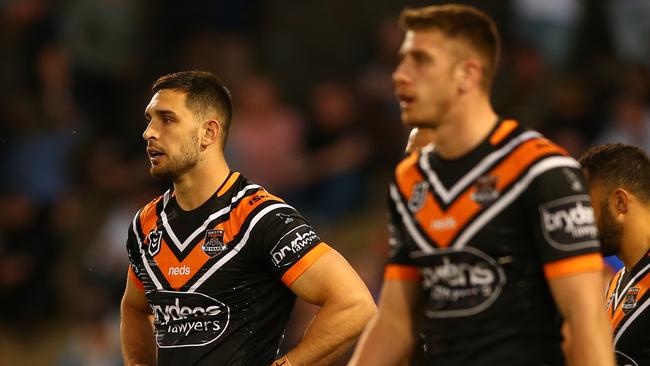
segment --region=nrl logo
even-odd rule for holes
[[[201,247],[204,252],[210,257],[214,257],[222,252],[227,248],[223,241],[224,230],[214,229],[207,229],[205,236],[204,241]]]
[[[148,246],[147,248],[148,252],[152,257],[159,253],[161,246],[162,234],[162,230],[158,229],[152,229],[149,233],[146,239]]]

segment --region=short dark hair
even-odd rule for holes
[[[479,54],[483,60],[484,66],[484,75],[481,85],[486,92],[490,88],[498,67],[500,56],[500,38],[496,24],[492,18],[482,11],[470,6],[458,4],[448,4],[444,5],[436,5],[419,8],[406,8],[401,14],[399,22],[401,27],[406,30],[438,30],[448,37],[462,39]]]
[[[230,92],[223,84],[218,77],[209,72],[203,71],[183,71],[165,75],[157,79],[152,86],[152,91],[154,94],[161,90],[169,89],[184,92],[186,95],[186,105],[193,113],[199,116],[204,116],[212,114],[219,116],[220,126],[223,130],[222,137],[222,147],[225,147],[232,116],[232,104]]]
[[[650,159],[643,149],[635,146],[618,143],[599,145],[591,148],[580,158],[580,162],[589,182],[600,184],[608,191],[617,187],[621,187],[630,191],[640,198],[645,203],[650,202]]]

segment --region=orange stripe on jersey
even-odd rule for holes
[[[412,266],[404,265],[389,264],[385,267],[384,278],[386,280],[392,280],[415,281],[421,281],[422,277],[419,271],[416,267]]]
[[[225,244],[238,234],[247,218],[250,213],[264,202],[273,201],[284,203],[284,201],[280,198],[271,194],[264,190],[261,190],[256,193],[248,197],[242,199],[238,206],[231,211],[229,220],[220,224],[219,228],[223,227],[225,233],[224,240]]]
[[[127,272],[128,274],[127,276],[134,285],[138,288],[144,291],[144,286],[142,282],[136,275],[133,271],[132,267],[130,265]]]
[[[623,306],[622,306],[625,302],[625,298],[626,294],[623,294],[611,319],[612,328],[616,331],[617,327],[619,326],[626,315],[623,311]],[[638,288],[638,292],[636,295],[637,300],[642,298],[648,291],[650,287],[650,276],[646,274],[641,280],[635,283],[630,287]]]
[[[620,278],[623,274],[623,270],[621,269],[616,273],[610,281],[607,291],[606,296],[606,301],[608,301],[609,302],[612,297],[612,296],[616,290]],[[609,304],[608,309],[612,307],[614,305],[614,301],[613,301]],[[607,312],[611,314],[610,310]]]
[[[401,162],[398,165],[396,169],[396,177],[400,177],[406,174],[410,174],[411,170],[415,167],[420,156],[420,155],[421,154],[418,152],[411,154],[405,159]]]
[[[476,185],[470,185],[463,193],[459,195],[446,211],[441,208],[429,193],[426,197],[423,207],[416,213],[415,217],[427,233],[439,246],[444,248],[449,246],[454,238],[462,231],[467,224],[483,207],[472,198],[477,189]],[[537,138],[523,143],[510,153],[506,159],[485,174],[496,178],[496,190],[501,191],[514,182],[536,161],[544,156],[555,154],[565,155],[566,151],[544,139]],[[416,183],[424,180],[413,162],[398,172],[398,185],[403,195],[408,198],[412,195],[412,189]],[[452,219],[455,225],[436,227],[435,222],[442,221]]]
[[[313,248],[292,266],[284,274],[281,278],[281,280],[288,288],[319,258],[325,253],[333,249],[326,244],[321,242]]]
[[[513,130],[517,128],[518,122],[514,120],[504,120],[494,132],[490,138],[490,145],[496,145],[503,141]]]
[[[202,239],[192,250],[182,262],[179,262],[175,254],[169,248],[164,239],[161,239],[161,248],[159,252],[154,258],[155,262],[165,278],[172,288],[178,290],[192,278],[210,258],[202,249],[201,246],[205,239]]]
[[[544,272],[547,279],[553,279],[576,274],[590,272],[602,271],[604,267],[604,262],[601,255],[598,253],[592,253],[564,259],[548,263],[544,265]]]
[[[217,193],[217,196],[221,196],[227,192],[232,186],[240,175],[237,171],[231,175],[219,190]]]
[[[140,217],[140,227],[145,238],[148,234],[156,225],[158,219],[158,215],[156,211],[156,206],[162,198],[162,195],[148,204],[141,210]]]

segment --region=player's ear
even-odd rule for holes
[[[628,192],[621,188],[617,188],[613,193],[614,205],[615,210],[620,214],[624,214],[628,212],[629,206],[630,197]]]
[[[460,64],[459,73],[460,82],[459,85],[459,89],[461,93],[464,93],[480,85],[483,74],[483,68],[481,62],[477,59],[472,58],[465,60]]]
[[[204,122],[202,133],[200,137],[201,141],[201,146],[205,148],[212,144],[217,143],[219,139],[219,135],[221,131],[221,126],[217,120],[212,119]]]

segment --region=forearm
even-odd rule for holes
[[[394,366],[407,365],[410,358],[414,343],[413,336],[409,322],[405,321],[401,322],[395,322],[380,315],[372,320],[362,335],[356,350],[349,365],[350,366],[375,365],[376,366]]]
[[[572,366],[607,366],[614,365],[613,350],[611,335],[611,329],[604,310],[600,309],[584,309],[574,314],[567,320],[569,324],[571,339],[568,345],[569,358]]]
[[[120,328],[122,349],[125,366],[145,365],[152,366],[156,364],[156,349],[154,339],[153,327],[148,315],[127,305],[123,304],[121,308],[121,324]]]
[[[306,331],[304,336],[297,346],[287,354],[292,366],[313,365],[330,365],[351,347],[365,326],[376,310],[373,301],[364,299],[350,304],[325,303],[319,311]]]

